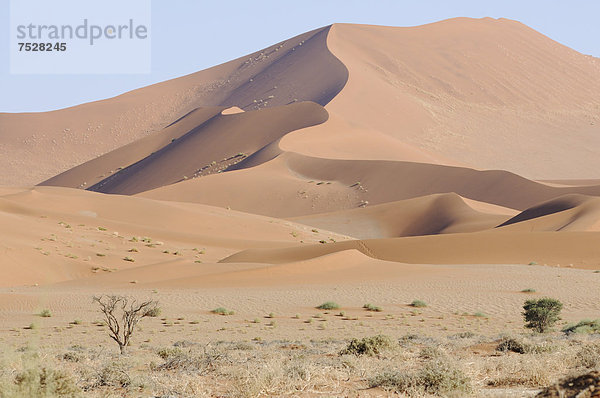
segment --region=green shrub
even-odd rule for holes
[[[573,325],[569,325],[562,329],[563,332],[567,334],[576,333],[583,333],[587,334],[596,333],[600,333],[600,318],[595,320],[583,320]]]
[[[360,339],[352,339],[346,348],[341,351],[339,355],[370,355],[370,356],[379,354],[384,350],[392,348],[394,343],[390,337],[383,335],[378,335],[371,337],[367,337]]]
[[[526,322],[526,327],[535,330],[536,332],[543,333],[547,331],[560,319],[559,315],[563,305],[559,300],[551,298],[542,298],[540,299],[532,299],[526,301],[523,307],[524,310],[523,315]]]
[[[211,311],[212,313],[222,315],[234,315],[234,311],[229,310],[223,307],[219,307]]]
[[[427,307],[427,303],[421,300],[416,299],[415,301],[414,299],[410,305],[413,307],[421,308],[426,307]]]
[[[362,307],[368,311],[379,312],[383,311],[382,310],[382,308],[378,306],[373,305],[369,303],[366,304]]]
[[[48,309],[43,309],[39,314],[39,316],[44,317],[52,317],[52,314],[50,310]]]
[[[316,307],[317,309],[326,310],[330,310],[339,309],[340,307],[338,304],[332,301],[328,301]]]

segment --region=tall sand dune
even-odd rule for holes
[[[158,131],[196,108],[211,106],[239,107],[245,110],[256,109],[310,100],[325,106],[343,87],[348,75],[347,68],[328,51],[326,41],[330,27],[324,27],[300,35],[251,54],[209,69],[132,91],[113,98],[50,112],[9,114],[0,112],[0,185],[30,185],[38,183],[87,161]]]
[[[287,133],[296,129],[324,122],[327,118],[327,113],[322,106],[312,102],[303,102],[249,112],[224,115],[220,113],[223,108],[204,108],[193,111],[161,132],[118,149],[59,175],[41,184],[88,188],[93,191],[107,193],[134,194],[192,178],[223,172],[229,167],[271,143],[278,140]]]
[[[456,18],[422,26],[410,27],[389,27],[343,24],[334,24],[327,40],[329,48],[349,69],[349,81],[342,91],[327,107],[333,118],[340,118],[357,129],[384,134],[426,154],[421,162],[436,156],[480,169],[501,169],[511,171],[529,178],[566,179],[596,178],[600,163],[600,60],[577,52],[554,41],[517,21],[487,18],[480,19]],[[395,157],[383,149],[381,154],[390,160],[414,160],[401,151]],[[326,151],[321,147],[314,154],[304,146],[305,154],[322,157]],[[328,158],[335,154],[335,145],[330,143]],[[344,152],[336,158],[348,156],[347,145],[342,145]],[[288,142],[288,150],[294,150],[292,143]]]

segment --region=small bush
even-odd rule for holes
[[[44,317],[52,317],[52,314],[50,310],[48,309],[43,309],[39,314],[39,316]]]
[[[369,385],[371,388],[380,387],[386,390],[409,395],[409,396],[426,394],[439,395],[445,395],[450,393],[463,392],[467,393],[471,391],[471,387],[469,378],[465,376],[463,372],[450,363],[442,360],[436,360],[428,362],[420,371],[412,373],[402,373],[395,371],[387,371],[369,380]]]
[[[497,351],[506,352],[513,352],[521,354],[525,354],[527,351],[527,347],[524,343],[513,338],[503,338],[496,348]]]
[[[578,333],[587,334],[596,333],[600,333],[600,318],[595,320],[583,320],[574,325],[569,325],[561,330],[566,334]]]
[[[368,311],[379,312],[383,311],[382,310],[382,308],[378,306],[373,305],[369,303],[366,304],[362,307]]]
[[[448,338],[453,339],[467,339],[472,338],[476,336],[476,334],[470,331],[466,331],[464,332],[460,332],[450,336],[448,336]]]
[[[540,299],[534,299],[526,301],[523,307],[524,310],[523,315],[526,322],[526,327],[535,330],[536,332],[543,333],[547,331],[560,319],[559,315],[563,305],[559,300],[551,298],[542,298]]]
[[[227,359],[226,355],[213,349],[205,349],[203,353],[196,353],[191,350],[185,351],[178,348],[167,348],[159,350],[158,354],[164,359],[164,363],[157,365],[152,365],[153,370],[161,371],[168,370],[172,371],[175,370],[179,371],[196,372],[200,374],[204,374],[209,371],[216,369],[217,364],[222,361]]]
[[[219,307],[211,311],[212,313],[220,315],[234,315],[234,311],[229,310],[223,307]]]
[[[418,300],[413,300],[411,304],[409,304],[413,307],[420,308],[427,307],[427,303],[421,300],[420,300],[416,299]]]
[[[523,293],[535,293],[536,291],[535,289],[531,288],[527,288],[520,291]]]
[[[153,308],[152,308],[148,311],[146,316],[151,317],[157,317],[161,315],[162,311],[160,307],[155,307]]]
[[[118,362],[110,362],[101,368],[97,375],[95,382],[92,388],[96,388],[102,386],[116,387],[120,388],[129,386],[131,383],[131,379],[127,371],[127,367],[123,364]]]
[[[600,344],[590,344],[582,347],[575,355],[575,362],[577,366],[581,366],[589,369],[593,369],[600,366]]]
[[[72,378],[64,371],[49,369],[43,367],[36,369],[30,369],[17,374],[14,382],[16,387],[15,396],[24,397],[80,397],[81,391],[77,386]]]
[[[367,355],[371,356],[380,354],[384,350],[392,348],[395,345],[390,337],[383,335],[378,335],[371,337],[367,337],[360,339],[352,339],[346,348],[341,351],[339,355]]]
[[[317,309],[326,310],[330,310],[339,309],[340,307],[337,303],[330,301],[328,301],[316,307]]]
[[[446,357],[446,354],[439,348],[435,346],[427,346],[422,348],[419,354],[420,358],[429,360],[434,359],[441,359]]]

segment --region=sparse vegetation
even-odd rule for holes
[[[161,315],[162,311],[162,310],[160,307],[156,306],[154,307],[149,309],[146,316],[151,317],[157,317]]]
[[[73,378],[64,371],[45,367],[37,367],[24,370],[16,375],[14,381],[14,385],[7,391],[0,390],[0,396],[5,397],[64,397],[79,397],[82,389],[78,388]]]
[[[364,305],[363,304],[363,308],[367,310],[367,311],[380,312],[382,311],[382,308],[378,306],[373,305],[373,304],[368,303]]]
[[[454,365],[444,360],[435,360],[426,363],[420,370],[412,373],[388,370],[370,379],[369,384],[370,387],[380,387],[386,390],[411,396],[419,396],[423,394],[444,395],[451,393],[462,392],[466,393],[471,391],[470,381],[461,370]]]
[[[333,310],[338,309],[341,307],[335,302],[331,301],[327,301],[316,307],[317,309],[326,310]]]
[[[524,310],[523,315],[526,322],[526,327],[534,330],[537,332],[542,333],[546,332],[560,319],[559,315],[563,305],[560,301],[552,298],[542,298],[540,299],[534,299],[526,301],[523,307]]]
[[[416,299],[412,301],[410,305],[413,307],[420,308],[422,308],[427,307],[427,303],[424,301],[417,299]]]
[[[48,317],[52,317],[52,314],[50,310],[48,309],[42,309],[44,310],[40,311],[39,316],[42,317],[46,318]]]
[[[352,339],[346,348],[345,348],[339,353],[342,355],[378,355],[384,350],[392,348],[395,344],[390,337],[383,335],[379,335],[371,337],[367,337],[360,339]]]
[[[593,333],[600,333],[600,318],[595,320],[584,320],[580,321],[576,324],[569,325],[563,328],[562,331],[567,334],[576,333],[588,334]]]
[[[212,310],[211,312],[215,314],[222,315],[234,315],[234,311],[229,310],[223,307],[219,307],[217,308]]]
[[[513,352],[521,354],[525,354],[528,350],[526,344],[519,340],[509,337],[505,337],[507,338],[503,338],[496,348],[497,351],[504,352]]]

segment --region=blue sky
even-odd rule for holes
[[[413,26],[458,16],[479,17],[502,17],[519,20],[555,40],[583,53],[600,57],[600,0],[574,0],[569,2],[554,0],[487,1],[479,0],[432,0],[428,1],[382,0],[320,0],[286,1],[262,0],[257,2],[239,1],[165,0],[152,0],[152,70],[151,74],[126,75],[10,75],[9,70],[8,27],[9,21],[9,0],[0,0],[0,96],[0,112],[42,111],[56,109],[114,96],[129,90],[201,70],[247,54],[306,31],[336,22],[359,23],[398,26]]]

